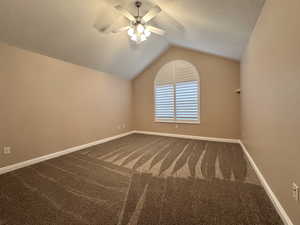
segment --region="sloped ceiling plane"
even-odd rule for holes
[[[114,4],[120,4],[130,12],[135,13],[134,0],[70,0],[66,1],[58,0],[28,0],[24,1],[14,0],[0,0],[0,41],[25,49],[76,64],[116,75],[130,80],[136,76],[167,49],[171,45],[176,45],[233,59],[240,60],[249,38],[264,4],[264,0],[143,0],[141,12],[144,13],[157,3],[163,11],[151,22],[157,26],[167,31],[166,36],[151,35],[149,39],[139,45],[135,45],[130,41],[126,32],[113,35],[102,34],[94,27],[95,21],[99,25],[104,27],[114,23],[122,25],[128,24],[128,20],[120,15],[113,7]],[[183,25],[179,28],[174,19]]]

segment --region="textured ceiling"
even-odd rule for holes
[[[134,46],[128,39],[126,32],[121,34],[113,35],[100,34],[93,26],[97,20],[98,26],[106,26],[117,20],[117,25],[124,25],[128,23],[112,6],[114,2],[120,3],[134,14],[133,0],[28,0],[24,1],[16,0],[0,0],[0,41],[52,57],[113,74],[129,79],[134,77],[167,49],[170,44],[177,45],[234,59],[239,60],[246,45],[265,0],[151,0],[144,0],[143,12],[147,11],[153,4],[158,3],[163,10],[151,23],[166,30],[168,34],[164,37],[153,35],[145,42],[138,46]],[[175,18],[184,26],[179,29],[171,18]]]

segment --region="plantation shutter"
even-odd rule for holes
[[[195,67],[191,64],[185,61],[181,60],[177,60],[167,64],[163,66],[157,75],[155,82],[155,117],[156,121],[167,122],[199,122],[199,76],[197,71]]]
[[[188,82],[184,82],[176,83],[176,120],[191,121],[197,121],[198,119],[198,82],[196,81],[190,81]]]
[[[174,77],[175,75],[175,91],[176,95],[175,99],[176,99],[175,103],[176,113],[176,120],[189,121],[198,121],[199,110],[198,103],[199,105],[198,92],[199,94],[198,79],[198,75],[195,67],[191,65],[191,64],[181,60],[177,60],[175,64]]]
[[[174,99],[174,94],[173,75],[173,71],[172,64],[166,64],[159,72],[160,75],[156,77],[155,98],[155,112],[156,120],[165,121],[169,121],[174,120],[175,115],[174,112],[174,106],[175,108]]]
[[[174,120],[174,88],[173,84],[167,84],[163,85],[158,85],[156,88],[156,96],[155,100],[156,112],[155,111],[156,119],[159,120]]]

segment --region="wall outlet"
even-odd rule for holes
[[[297,201],[299,201],[299,186],[295,183],[293,181],[292,186],[292,192],[293,198]]]
[[[3,149],[3,154],[11,154],[11,147],[9,146],[5,146]]]

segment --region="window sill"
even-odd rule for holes
[[[158,120],[153,121],[156,123],[165,123],[180,124],[200,124],[200,121],[168,121]]]

